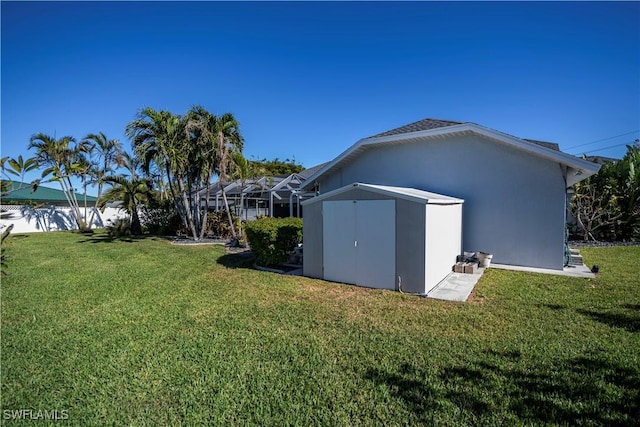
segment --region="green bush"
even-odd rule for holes
[[[0,239],[0,258],[1,258],[0,276],[4,276],[8,274],[7,271],[8,267],[6,261],[6,256],[5,252],[6,240],[8,240],[10,233],[14,226],[15,225],[11,224],[2,232]]]
[[[213,212],[209,212],[207,216],[207,227],[206,229],[209,234],[222,239],[229,239],[232,237],[232,233],[226,209]],[[234,222],[234,226],[238,235],[240,232],[241,222],[239,217],[232,213],[231,215]]]
[[[256,257],[257,264],[264,266],[277,266],[287,261],[289,255],[296,245],[302,242],[302,219],[298,218],[273,218],[265,217],[246,223],[246,234],[252,251]]]
[[[140,218],[142,225],[144,231],[154,235],[175,235],[181,224],[180,218],[176,211],[174,204],[171,200],[153,200],[141,207],[140,214]]]
[[[111,239],[122,237],[131,237],[131,222],[129,218],[119,218],[114,221],[112,225],[107,226],[106,228],[108,235]]]

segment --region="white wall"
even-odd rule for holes
[[[426,204],[426,225],[425,248],[425,293],[427,293],[450,273],[457,256],[462,253],[461,247],[462,243],[462,214],[463,204],[448,205]]]
[[[420,142],[370,148],[344,167],[320,179],[320,188],[322,193],[356,182],[417,188],[464,199],[463,226],[463,249],[469,251],[482,251],[494,254],[493,262],[544,268],[562,269],[564,261],[564,209],[565,187],[563,174],[559,164],[516,149],[503,143],[474,135],[468,135]]]
[[[69,230],[78,229],[69,207],[61,206],[52,206],[41,208],[35,208],[30,206],[10,205],[2,205],[0,208],[8,213],[3,213],[0,219],[0,230],[12,224],[15,225],[11,233],[25,233],[36,232]],[[126,213],[120,209],[114,208],[107,208],[101,213],[96,209],[91,226],[93,228],[102,228],[118,218],[122,218],[126,217]],[[91,215],[93,208],[87,208],[87,221],[91,219]],[[81,213],[84,216],[85,209],[81,207]]]

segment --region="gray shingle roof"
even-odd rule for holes
[[[463,124],[469,122],[463,122],[430,118],[426,118],[397,128],[396,128],[365,138],[366,139],[395,135],[428,130],[445,127]],[[531,139],[524,139],[524,140],[556,151],[560,151],[557,143],[543,141]]]
[[[608,157],[604,156],[585,156],[585,159],[592,162],[603,165],[607,163],[615,163],[621,160],[617,158]]]
[[[421,131],[456,125],[462,124],[462,122],[429,118],[421,120],[393,129],[368,137],[369,138],[374,138],[408,133]]]
[[[526,141],[531,142],[536,144],[556,151],[560,151],[559,146],[557,143],[548,142],[544,141],[529,139],[523,139]]]
[[[306,179],[308,178],[323,167],[329,163],[330,162],[324,162],[326,163],[319,164],[303,170],[298,175],[303,178]]]

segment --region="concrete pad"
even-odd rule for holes
[[[479,268],[476,273],[470,274],[452,272],[435,287],[427,293],[426,297],[442,300],[463,302],[467,300],[470,294],[484,272],[485,268]]]
[[[572,267],[568,266],[561,270],[539,268],[519,266],[492,263],[490,268],[502,269],[507,270],[529,272],[573,277],[590,278],[595,278],[596,276],[588,267],[584,265]]]

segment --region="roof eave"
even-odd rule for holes
[[[439,198],[433,197],[432,198],[419,196],[380,188],[377,186],[364,183],[353,183],[306,200],[302,201],[301,204],[303,206],[321,201],[342,193],[349,191],[355,188],[360,188],[366,191],[418,203],[423,204],[460,204],[464,202],[464,200],[447,196]]]

